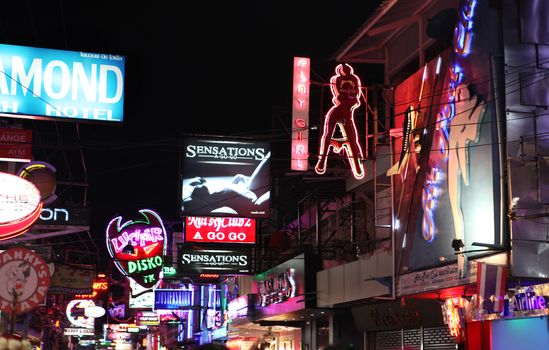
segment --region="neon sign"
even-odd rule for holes
[[[422,231],[424,240],[430,242],[434,239],[435,235],[434,210],[435,212],[438,194],[440,190],[440,184],[442,175],[439,169],[432,167],[430,173],[427,177],[426,184],[423,190],[422,195],[423,221],[422,219]]]
[[[295,297],[296,291],[295,269],[289,268],[284,272],[277,276],[258,282],[258,290],[261,306],[266,306],[272,304],[283,302],[291,298]]]
[[[106,241],[109,252],[119,270],[126,276],[131,276],[139,284],[146,288],[154,288],[160,281],[162,273],[163,257],[166,253],[167,245],[167,240],[166,231],[160,218],[155,212],[147,209],[143,209],[139,211],[145,220],[128,221],[122,225],[122,217],[119,216],[111,220],[107,228],[106,237]]]
[[[529,292],[515,294],[512,299],[512,310],[515,311],[533,310],[542,309],[542,310],[547,308],[547,304],[544,297],[536,295],[536,293],[532,291],[527,291]]]
[[[310,83],[310,58],[294,57],[293,86],[292,121],[292,140],[291,163],[291,170],[304,171],[308,171],[308,138],[310,91],[309,87]]]
[[[327,113],[324,122],[323,130],[321,135],[319,149],[319,157],[315,168],[316,174],[324,174],[326,171],[326,164],[330,151],[337,153],[345,152],[355,179],[362,179],[365,174],[364,168],[362,163],[363,157],[363,152],[358,139],[358,134],[354,119],[354,112],[361,105],[360,100],[361,94],[361,82],[358,76],[354,74],[353,68],[347,64],[339,64],[335,70],[336,74],[330,80],[330,86],[333,98],[332,99],[333,106]],[[337,128],[341,132],[341,137],[334,136]]]
[[[13,238],[27,231],[32,224],[38,219],[42,209],[41,194],[34,184],[26,180],[14,175],[0,172],[0,240],[5,240]]]
[[[185,242],[225,243],[248,243],[252,244],[256,242],[256,223],[254,219],[246,218],[233,218],[221,217],[217,218],[211,217],[186,217],[185,234]]]
[[[437,115],[437,124],[436,129],[440,135],[440,152],[448,162],[448,194],[450,199],[456,239],[463,239],[464,233],[463,214],[461,210],[461,201],[459,193],[459,187],[460,173],[465,185],[469,185],[468,168],[468,145],[470,141],[477,142],[480,129],[479,123],[484,113],[484,107],[479,108],[478,96],[471,94],[468,86],[461,84],[463,73],[462,69],[457,63],[449,68],[449,74],[450,80],[448,92],[448,101]],[[458,56],[465,57],[470,53],[473,34],[473,18],[476,0],[468,0],[460,11],[454,34],[454,51]],[[424,214],[423,222],[428,224],[423,226],[423,238],[429,242],[433,241],[435,230],[433,218],[433,210],[426,210]],[[422,203],[430,203],[434,205],[438,194],[432,191],[433,187],[433,179],[428,177],[423,190]]]

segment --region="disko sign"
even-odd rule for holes
[[[0,240],[6,240],[17,236],[27,231],[32,224],[38,219],[42,209],[41,195],[38,189],[31,182],[14,175],[0,172]]]
[[[185,242],[214,243],[247,243],[254,244],[256,241],[256,223],[255,219],[245,218],[234,218],[194,217],[186,217],[185,234]]]
[[[155,212],[147,209],[143,209],[139,211],[144,218],[140,220],[128,221],[122,225],[122,217],[119,216],[111,220],[107,228],[106,237],[106,243],[110,254],[120,271],[126,276],[132,277],[136,282],[146,288],[153,288],[160,282],[163,263],[163,257],[166,253],[167,247],[167,238],[166,231],[160,218]]]
[[[181,245],[178,246],[178,255],[177,264],[178,274],[193,273],[207,273],[230,274],[244,274],[250,272],[251,256],[251,251],[243,249],[236,250],[232,249],[211,249],[204,247]]]
[[[15,303],[15,312],[19,314],[28,312],[44,302],[50,283],[50,275],[48,266],[40,256],[33,252],[25,248],[16,247],[6,250],[0,254],[0,273],[3,283],[0,283],[0,311],[7,313],[13,312],[14,301]]]

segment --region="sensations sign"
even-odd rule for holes
[[[10,117],[38,119],[80,119],[111,122],[123,122],[124,73],[125,57],[117,55],[67,51],[0,44],[0,115]]]
[[[122,224],[122,217],[118,216],[111,220],[107,228],[106,237],[106,241],[109,252],[115,263],[121,272],[125,275],[134,279],[137,283],[146,288],[153,288],[160,282],[163,263],[163,257],[166,253],[167,245],[167,238],[166,231],[160,218],[153,210],[143,209],[139,211],[143,217],[143,219],[132,221],[128,221]]]
[[[15,302],[15,312],[18,314],[27,312],[32,310],[38,305],[44,302],[50,283],[50,275],[48,266],[40,256],[25,248],[18,247],[12,248],[0,253],[0,274],[2,282],[0,285],[0,311],[7,313],[12,313]]]
[[[245,218],[233,218],[195,217],[186,217],[185,234],[185,242],[223,243],[248,243],[252,244],[256,242],[256,224],[255,219]]]
[[[41,195],[38,189],[31,182],[11,174],[0,172],[0,240],[5,240],[10,239],[25,232],[38,218],[42,209]]]
[[[182,164],[182,212],[184,216],[246,217],[254,218],[269,216],[270,187],[271,182],[270,173],[270,147],[268,143],[245,140],[208,139],[193,137],[186,137],[183,142]]]
[[[247,273],[250,271],[251,257],[251,251],[242,249],[237,250],[223,249],[211,249],[204,247],[181,245],[178,246],[178,260],[177,268],[179,274],[191,273],[232,274]]]

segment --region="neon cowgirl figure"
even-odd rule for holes
[[[361,84],[359,77],[355,75],[352,67],[347,64],[339,64],[335,70],[336,74],[330,80],[330,86],[333,97],[332,99],[333,107],[327,112],[325,120],[319,148],[319,158],[314,170],[319,174],[325,174],[327,159],[331,147],[336,154],[344,150],[356,179],[360,179],[364,177],[364,170],[362,162],[363,155],[361,147],[358,141],[358,135],[354,121],[354,111],[360,106]],[[334,133],[338,126],[342,136],[341,138],[335,138]]]

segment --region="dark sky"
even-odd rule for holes
[[[137,209],[152,208],[171,221],[179,218],[178,145],[181,134],[209,134],[259,136],[267,138],[288,126],[291,120],[290,106],[293,56],[307,56],[312,58],[313,80],[327,82],[336,64],[328,59],[365,20],[380,1],[246,1],[192,2],[156,1],[146,2],[101,0],[87,1],[52,0],[48,1],[23,1],[6,3],[0,14],[1,37],[5,43],[67,50],[119,54],[126,56],[125,103],[125,124],[117,126],[79,124],[89,184],[88,200],[94,213],[92,229],[99,231],[115,214],[132,215]],[[64,125],[59,129],[68,131],[65,138],[71,141],[75,136],[74,125]],[[289,134],[285,140],[279,134],[273,142],[289,144]],[[39,121],[38,126],[51,122]]]

